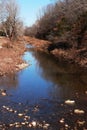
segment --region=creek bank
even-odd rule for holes
[[[16,70],[21,70],[29,66],[28,65],[27,63],[23,63],[21,64],[16,65],[17,69],[16,67]]]
[[[38,38],[24,36],[24,40],[25,40],[27,44],[29,44],[33,45],[35,50],[44,52],[48,52],[48,46],[52,43],[50,42],[45,40],[41,40],[37,39]]]
[[[24,45],[24,43],[23,39],[13,42],[12,42],[8,39],[5,37],[0,37],[0,76],[6,75],[10,73],[15,73],[15,72],[20,70],[23,69],[29,65],[23,61],[22,56],[26,49]]]
[[[58,59],[62,60],[61,59],[67,62],[69,62],[73,64],[77,64],[81,67],[83,68],[87,68],[87,48],[85,47],[81,48],[77,49],[79,48],[74,48],[69,46],[68,48],[67,44],[67,40],[66,42],[62,41],[60,42],[60,41],[56,44],[53,45],[53,43],[48,41],[37,39],[33,37],[24,37],[25,41],[29,42],[28,43],[33,45],[35,50],[41,51],[44,52],[51,54]],[[59,44],[61,43],[61,45]]]

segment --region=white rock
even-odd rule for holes
[[[18,125],[19,123],[20,122],[15,122],[15,125]]]
[[[64,119],[63,117],[60,121],[60,123],[64,123]]]
[[[19,69],[20,69],[20,70],[25,68],[29,66],[28,65],[27,63],[23,63],[15,66]]]
[[[6,107],[6,110],[10,110],[10,108],[8,107]]]
[[[7,95],[6,92],[2,92],[2,94],[1,92],[2,96],[6,96]]]
[[[27,123],[23,122],[20,124],[24,125]]]
[[[69,127],[68,124],[65,124],[65,127],[68,128]]]
[[[18,116],[21,117],[24,115],[23,113],[19,113]]]
[[[23,118],[30,119],[30,116],[26,116]]]
[[[32,126],[30,123],[29,125],[30,129]]]
[[[14,110],[14,113],[17,113],[17,110]]]
[[[65,104],[70,105],[74,105],[75,103],[75,101],[73,100],[67,100],[66,99]]]
[[[51,124],[46,124],[42,127],[45,129],[49,129],[48,128],[50,125]]]
[[[29,124],[29,122],[27,121],[25,121],[25,124]]]
[[[85,121],[78,121],[77,123],[80,125],[84,125],[85,123]]]
[[[17,128],[21,127],[21,125],[19,124],[14,126]]]
[[[6,108],[6,106],[3,106],[3,108]]]
[[[36,127],[36,123],[37,125],[36,121],[32,121],[32,123],[31,123],[33,127]]]
[[[51,125],[49,124],[45,124],[45,126],[49,127]]]
[[[9,124],[10,127],[14,126],[14,124]]]
[[[9,109],[9,112],[13,112],[13,109]]]
[[[84,111],[79,109],[75,109],[74,112],[76,114],[84,114],[86,112]]]

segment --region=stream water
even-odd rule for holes
[[[15,74],[0,78],[0,89],[5,89],[7,93],[7,96],[4,96],[0,95],[0,129],[17,130],[15,129],[22,130],[46,130],[44,129],[53,130],[86,130],[87,128],[87,74],[85,70],[84,71],[76,66],[71,65],[67,64],[64,62],[58,61],[48,54],[43,53],[35,51],[29,45],[27,50],[24,55],[23,58],[26,62],[30,64],[30,66],[19,72]],[[68,100],[72,100],[76,102],[73,104],[66,104],[65,101]],[[81,111],[82,109],[83,113],[78,113],[80,114],[73,112],[77,109]],[[12,126],[10,125],[13,124]]]

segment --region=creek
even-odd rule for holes
[[[76,130],[83,129],[87,129],[87,74],[85,70],[83,70],[77,66],[68,64],[65,62],[56,60],[51,55],[40,52],[35,51],[32,47],[28,45],[28,49],[27,50],[24,54],[23,58],[26,62],[30,64],[28,67],[14,74],[4,77],[0,78],[0,89],[5,89],[7,93],[7,96],[4,96],[0,95],[0,124],[7,129],[12,130],[20,129],[27,130],[27,129],[32,130],[42,130],[46,129],[53,130],[65,130],[78,129]],[[18,122],[21,124],[22,121],[26,123],[22,127],[22,125],[18,128],[14,127],[16,126],[15,124],[13,127],[9,127],[9,124]],[[71,100],[75,101],[75,104],[71,105],[64,104],[66,100]],[[86,113],[80,114],[78,114],[74,113],[75,108],[76,109],[82,110]],[[27,119],[27,124],[24,118],[25,116],[29,116],[29,119]],[[37,124],[34,128],[32,121],[36,122]],[[17,115],[20,113],[24,114],[20,117]],[[13,111],[11,112],[8,110],[12,109]],[[32,124],[29,126],[28,122]]]

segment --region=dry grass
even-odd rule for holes
[[[49,52],[54,55],[56,58],[66,60],[67,62],[79,64],[81,67],[86,67],[87,69],[87,48],[78,49],[74,48],[68,49],[67,50],[61,49],[56,49],[56,48],[53,50]],[[43,40],[41,40],[31,37],[24,37],[25,41],[26,41],[34,46],[35,48],[36,49],[40,51],[46,52],[49,50],[47,49],[48,47],[51,43],[51,42]]]
[[[10,40],[4,37],[0,37],[0,41],[2,48],[0,48],[0,75],[4,75],[10,73],[14,73],[16,70],[16,66],[19,64],[23,63],[21,56],[25,50],[24,45],[22,42],[18,42],[18,41],[13,43],[9,41]]]
[[[51,42],[45,40],[41,40],[33,37],[25,37],[27,36],[24,37],[25,41],[26,41],[30,44],[32,44],[35,48],[36,49],[40,51],[43,51],[44,49],[44,52],[47,52],[47,47],[48,49],[49,44],[51,44]]]

